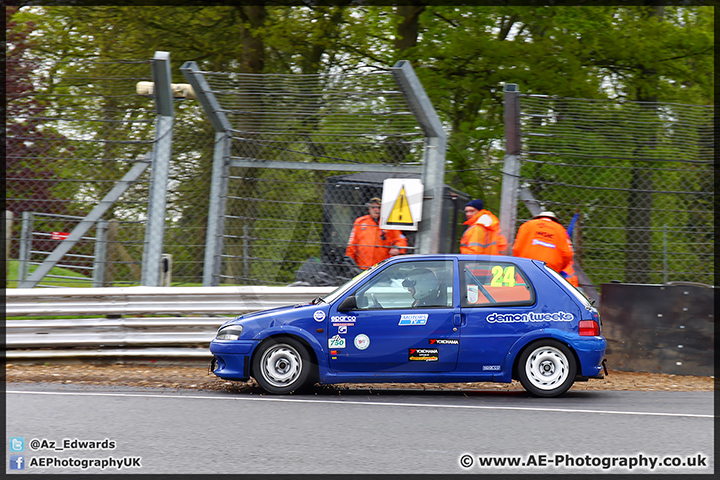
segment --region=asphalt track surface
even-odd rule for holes
[[[6,384],[6,439],[23,438],[23,452],[7,451],[6,473],[253,474],[367,474],[616,473],[714,474],[714,392],[573,391],[557,399],[536,399],[522,392],[485,391],[465,392],[392,390],[379,393],[364,391],[303,395],[279,396],[122,387],[85,387],[51,384]],[[23,455],[24,471],[10,470],[10,455]]]

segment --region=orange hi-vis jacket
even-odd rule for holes
[[[356,219],[353,225],[345,255],[353,259],[360,268],[364,270],[389,257],[391,248],[399,248],[408,246],[407,239],[400,230],[385,230],[380,228],[378,223],[373,219],[371,215],[366,215]],[[405,253],[406,249],[401,249],[401,253]]]
[[[559,273],[566,268],[573,258],[572,245],[565,229],[562,225],[547,217],[540,217],[526,222],[520,226],[512,250],[513,256],[535,259],[543,261],[551,268]]]
[[[488,210],[483,209],[479,211],[464,223],[464,225],[470,225],[461,238],[460,249],[460,253],[465,254],[484,254],[499,255],[504,253],[507,247],[507,241],[505,237],[501,232],[498,218]]]
[[[577,274],[574,268],[574,260],[571,260],[568,264],[560,273],[566,280],[576,287],[579,287],[579,282]]]

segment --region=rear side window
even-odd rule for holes
[[[534,290],[523,271],[515,264],[507,262],[482,262],[469,261],[460,263],[461,267],[462,307],[479,307],[503,305],[531,305],[535,303],[535,295]]]

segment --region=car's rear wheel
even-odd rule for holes
[[[575,357],[567,346],[555,340],[547,339],[532,343],[528,346],[519,357],[518,366],[518,376],[522,385],[530,394],[540,397],[552,397],[560,395],[569,390],[575,380],[577,368]]]
[[[307,384],[312,377],[312,373],[314,366],[306,347],[298,341],[291,338],[271,339],[264,340],[253,357],[252,365],[254,376],[260,387],[270,393],[277,394],[287,394],[297,391]]]

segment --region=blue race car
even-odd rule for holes
[[[600,331],[601,323],[597,310],[584,295],[541,261],[506,256],[446,254],[442,255],[406,255],[393,257],[377,264],[323,298],[318,297],[312,302],[242,315],[222,325],[210,345],[213,356],[211,370],[222,379],[245,381],[252,376],[265,391],[275,394],[288,394],[313,384],[408,382],[416,383],[459,382],[510,382],[516,378],[531,395],[551,397],[565,393],[575,381],[603,377],[606,342]]]

